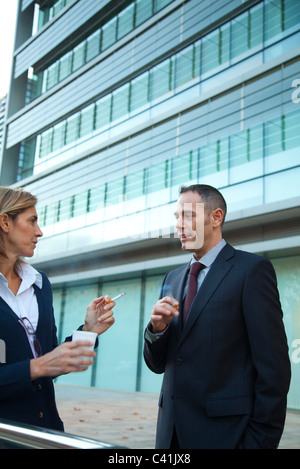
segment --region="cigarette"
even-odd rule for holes
[[[127,293],[125,292],[123,293],[122,293],[113,298],[108,302],[107,303],[107,304],[114,301],[123,296]]]

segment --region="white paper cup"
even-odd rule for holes
[[[89,350],[93,350],[95,345],[96,339],[98,335],[97,333],[88,331],[76,330],[77,331],[73,331],[72,337],[72,341],[79,341],[77,340],[83,341],[87,341],[91,342],[91,346],[80,346],[83,348]],[[90,357],[84,356],[83,356],[79,358],[86,359],[86,360],[91,358]]]

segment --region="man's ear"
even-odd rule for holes
[[[5,213],[1,215],[0,216],[0,228],[6,233],[8,233],[10,229],[11,225],[11,220],[9,216]]]
[[[222,224],[224,216],[223,210],[219,208],[217,209],[216,209],[211,212],[211,216],[212,222],[214,227],[220,227]]]

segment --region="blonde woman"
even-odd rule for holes
[[[52,301],[52,292],[50,282],[45,274],[36,270],[22,259],[25,257],[32,257],[38,241],[43,234],[39,227],[36,209],[37,198],[25,190],[0,187],[0,339],[5,345],[5,362],[0,364],[0,418],[57,430],[63,430],[63,424],[57,412],[52,379],[65,373],[85,371],[92,363],[96,352],[81,348],[88,342],[80,341],[72,342],[69,337],[58,347]],[[87,308],[84,325],[79,328],[103,334],[114,322],[113,311],[114,302],[107,303],[111,298],[107,296],[94,299]],[[84,362],[81,358],[84,354],[87,357]]]

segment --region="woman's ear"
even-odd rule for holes
[[[0,228],[6,233],[8,233],[10,229],[11,224],[11,220],[9,216],[5,213],[1,215],[0,216]]]

